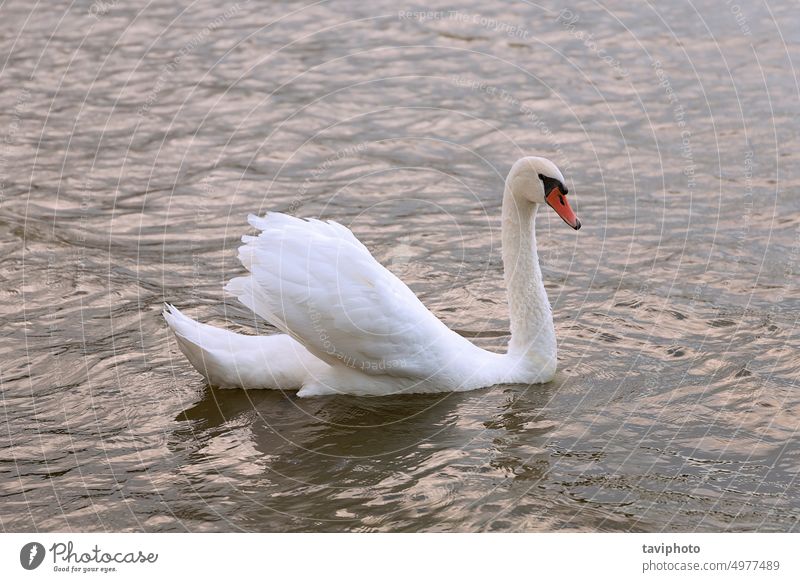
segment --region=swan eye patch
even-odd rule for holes
[[[567,196],[568,190],[559,180],[546,176],[542,174],[537,175],[543,182],[545,191],[545,195],[549,195],[553,190],[556,186],[562,194]]]

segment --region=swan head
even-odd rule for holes
[[[562,174],[555,164],[546,158],[536,157],[524,157],[517,161],[510,170],[506,183],[511,192],[518,201],[527,201],[533,204],[547,204],[570,226],[576,230],[580,229],[581,223],[567,201],[568,190],[564,184],[565,180]]]

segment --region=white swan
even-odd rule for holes
[[[484,351],[448,328],[427,309],[403,282],[377,262],[349,229],[335,222],[295,218],[279,213],[268,213],[265,217],[249,216],[249,223],[262,232],[257,236],[245,236],[238,256],[250,275],[232,279],[224,289],[261,317],[285,333],[268,336],[245,336],[196,322],[168,304],[163,313],[183,353],[212,386],[298,390],[301,397],[342,393],[372,395],[469,390],[499,384],[548,382],[556,371],[556,340],[550,305],[547,299],[537,255],[534,222],[539,205],[547,203],[576,231],[581,224],[567,202],[563,176],[555,165],[545,158],[527,157],[515,162],[506,180],[502,208],[502,252],[510,313],[511,337],[506,355]]]

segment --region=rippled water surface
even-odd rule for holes
[[[0,289],[1,293],[0,523],[4,530],[269,531],[695,531],[800,529],[799,423],[800,124],[797,117],[800,23],[795,2],[578,3],[563,13],[556,4],[463,2],[425,9],[396,2],[114,2],[10,2],[0,6]],[[502,349],[509,338],[499,239],[502,181],[513,160],[527,154],[546,155],[562,168],[584,228],[576,234],[551,212],[541,212],[536,233],[560,344],[558,379],[544,386],[506,386],[452,395],[297,399],[292,393],[212,389],[184,360],[158,313],[165,299],[205,322],[249,333],[252,317],[222,292],[223,282],[243,271],[234,254],[248,213],[276,210],[342,221],[447,324],[487,348]]]

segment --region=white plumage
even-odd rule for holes
[[[232,279],[225,288],[255,313],[284,333],[270,336],[245,336],[198,323],[168,304],[163,314],[190,363],[213,385],[224,387],[299,389],[299,397],[340,393],[379,395],[403,392],[430,392],[467,390],[500,383],[549,381],[555,370],[555,337],[536,255],[533,221],[537,207],[545,197],[540,173],[564,182],[555,165],[541,158],[523,158],[512,169],[507,180],[503,206],[504,259],[509,290],[513,334],[522,334],[529,345],[521,345],[513,338],[509,355],[486,352],[448,328],[428,310],[402,281],[377,262],[350,230],[336,222],[297,218],[278,213],[249,217],[249,223],[262,232],[257,236],[244,236],[238,257],[250,274]],[[510,274],[508,260],[529,262]],[[506,245],[530,244],[530,248],[506,249]],[[521,228],[529,230],[527,236],[508,231]],[[533,294],[517,301],[514,292]],[[530,321],[514,321],[524,316]]]

